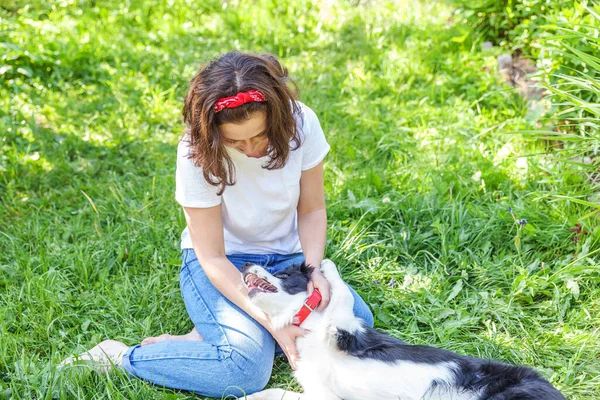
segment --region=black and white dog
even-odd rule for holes
[[[368,327],[353,315],[353,296],[342,280],[333,262],[325,260],[320,267],[331,286],[331,300],[325,312],[311,312],[300,326],[311,331],[305,336],[297,339],[296,343],[300,357],[295,376],[305,391],[301,394],[277,389],[270,389],[248,396],[248,400],[427,400],[565,400],[560,392],[531,369],[461,355],[433,347],[408,344]],[[313,268],[305,265],[295,265],[273,275],[258,265],[246,264],[241,271],[252,302],[268,314],[275,328],[291,323],[307,299],[306,286]]]

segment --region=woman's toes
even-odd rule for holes
[[[196,340],[201,341],[204,339],[202,335],[194,328],[193,329],[193,330],[184,336],[185,338],[185,340]]]
[[[194,328],[192,331],[184,335],[176,335],[164,334],[154,337],[149,337],[144,339],[141,343],[142,346],[161,342],[166,341],[203,341],[203,336]]]
[[[168,334],[163,334],[158,336],[145,338],[141,343],[142,346],[161,342],[170,340],[172,335]]]

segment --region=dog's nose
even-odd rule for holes
[[[249,262],[247,262],[243,264],[241,270],[242,272],[246,272],[253,264]]]

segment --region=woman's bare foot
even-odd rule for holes
[[[166,341],[199,341],[203,340],[203,336],[197,332],[195,326],[188,334],[182,335],[176,335],[164,334],[154,337],[149,337],[144,339],[141,343],[142,346],[156,343]]]
[[[60,363],[60,368],[70,364],[84,364],[91,365],[96,371],[107,371],[113,366],[117,366],[121,365],[123,355],[127,350],[130,347],[121,342],[113,340],[105,340],[87,351],[76,356],[72,356],[67,358]]]

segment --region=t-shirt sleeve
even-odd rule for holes
[[[304,148],[302,154],[302,165],[301,170],[304,171],[313,168],[322,161],[330,150],[330,146],[327,141],[318,119],[314,111],[303,104],[302,109],[304,114],[302,131],[304,135],[302,145]]]
[[[217,195],[218,187],[210,185],[203,176],[202,168],[195,166],[192,160],[188,157],[189,149],[188,144],[184,139],[178,144],[177,156],[176,179],[176,192],[175,196],[176,200],[181,206],[195,208],[207,208],[215,206],[221,203],[221,196]]]

